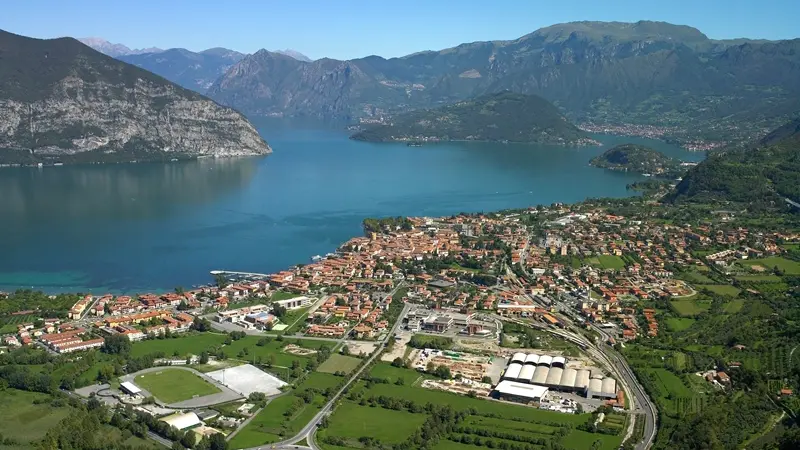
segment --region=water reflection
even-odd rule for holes
[[[210,202],[224,195],[237,190],[249,184],[257,169],[255,158],[223,158],[169,163],[128,164],[0,169],[0,212],[6,221],[11,220],[28,223],[32,221],[48,221],[77,220],[91,220],[101,217],[125,219],[161,216],[175,211],[176,207]]]

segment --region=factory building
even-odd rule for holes
[[[534,402],[539,402],[547,395],[548,388],[541,386],[504,380],[495,387],[492,393],[493,397],[505,400],[517,402],[526,404]]]
[[[553,390],[568,392],[577,392],[585,395],[590,398],[616,398],[617,392],[616,382],[613,378],[598,376],[592,378],[590,370],[584,369],[578,370],[566,367],[567,359],[561,356],[516,353],[511,357],[510,362],[502,378],[503,382],[507,381],[519,384],[528,384],[541,386]]]

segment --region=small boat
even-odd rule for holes
[[[322,256],[318,255],[316,255],[311,258],[312,261],[317,262],[323,259]]]
[[[422,143],[417,141],[412,141],[407,143],[407,146],[412,147],[421,147],[422,145]]]

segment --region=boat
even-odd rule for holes
[[[422,143],[417,141],[412,141],[407,143],[407,146],[412,147],[421,147],[422,145]]]
[[[316,255],[311,258],[311,259],[313,262],[317,262],[323,259],[322,256],[318,255]]]

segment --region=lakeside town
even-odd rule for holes
[[[61,355],[107,348],[110,338],[141,344],[186,335],[195,340],[202,329],[235,337],[297,339],[274,348],[270,354],[248,362],[244,347],[230,363],[224,350],[160,356],[153,363],[215,369],[202,375],[224,392],[223,401],[242,401],[254,392],[242,383],[262,385],[262,394],[279,395],[277,388],[302,375],[296,366],[288,376],[275,371],[273,364],[279,354],[301,359],[318,353],[307,346],[317,339],[332,341],[338,357],[352,359],[352,365],[336,366],[335,373],[343,375],[363,359],[421,374],[416,387],[570,414],[603,412],[596,425],[608,416],[620,441],[655,429],[654,406],[639,385],[650,381],[633,376],[624,360],[615,360],[612,348],[639,348],[642,342],[658,338],[675,323],[674,314],[707,308],[713,294],[730,292],[721,277],[750,281],[776,279],[797,269],[783,256],[800,241],[798,232],[762,232],[735,225],[736,211],[713,211],[713,220],[693,225],[663,219],[639,209],[626,214],[600,204],[589,202],[485,214],[364,220],[365,234],[346,241],[333,253],[273,274],[213,271],[215,284],[157,294],[80,296],[64,315],[43,318],[34,310],[15,311],[5,317],[1,341],[6,350],[29,347]],[[180,405],[214,405],[220,401],[204,399],[169,403],[157,400],[155,409],[143,402],[147,385],[138,371],[116,388],[100,385],[120,405],[133,404],[165,423],[188,421],[198,433],[221,433],[234,442],[237,431],[248,426],[244,419],[258,414],[202,419],[205,409],[186,414]],[[702,395],[732,388],[730,372],[743,364],[731,358],[722,365],[709,364],[685,381]],[[746,354],[746,347],[738,344],[725,351],[729,354]],[[793,391],[783,386],[778,394],[790,398]]]

